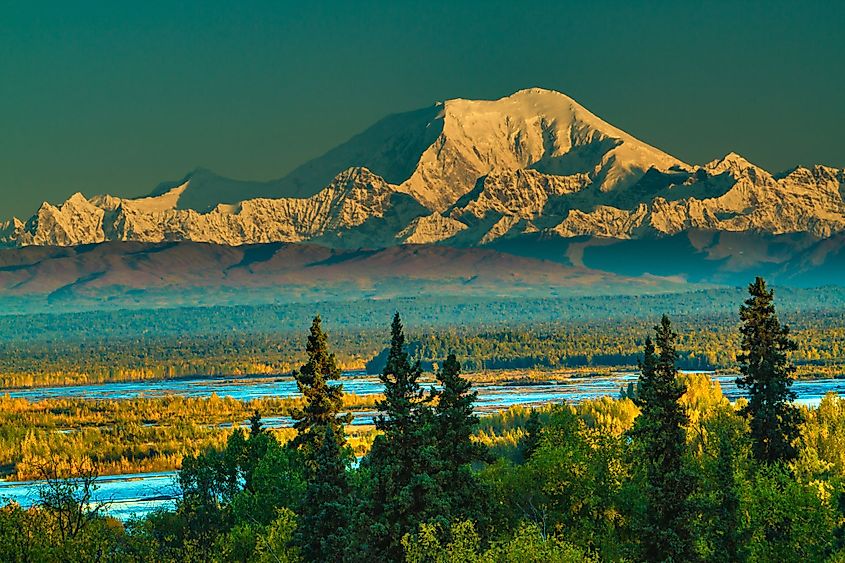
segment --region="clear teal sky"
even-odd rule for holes
[[[704,162],[733,150],[774,171],[817,162],[845,168],[845,9],[842,2],[620,2],[596,1],[577,3],[434,1],[416,2],[242,1],[157,2],[0,1],[0,191],[4,217],[29,215],[42,200],[60,201],[73,192],[139,195],[200,165],[239,179],[279,178],[296,165],[323,152],[386,115],[454,97],[496,98],[525,87],[538,86],[562,90],[611,123],[689,162]]]

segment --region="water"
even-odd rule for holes
[[[134,516],[141,516],[158,508],[173,508],[179,492],[175,472],[156,472],[107,476],[97,478],[97,489],[93,494],[93,503],[107,503],[107,513],[122,520],[127,520]],[[29,507],[38,501],[38,491],[43,481],[25,481],[23,482],[0,482],[0,500],[4,504],[14,500],[23,507]]]
[[[71,397],[91,399],[149,397],[176,395],[191,397],[207,397],[213,394],[243,400],[265,397],[299,397],[294,380],[282,377],[250,377],[246,378],[204,378],[27,389],[0,390],[0,394],[36,400],[47,398]],[[480,384],[475,387],[479,394],[475,410],[481,415],[516,405],[532,405],[564,401],[575,403],[603,396],[618,396],[620,389],[635,381],[638,375],[633,372],[620,372],[607,376],[577,377],[532,384]],[[172,507],[178,492],[174,472],[160,472],[101,477],[98,481],[100,487],[95,494],[95,501],[110,501],[109,513],[121,519],[142,515],[160,507]],[[792,387],[798,396],[797,403],[815,407],[828,391],[845,396],[845,379],[828,378],[795,382]],[[17,501],[23,506],[30,506],[37,498],[38,482],[0,482],[0,499]],[[352,373],[340,381],[346,391],[362,395],[380,393],[383,388],[378,378]],[[735,384],[735,376],[710,376],[720,384],[724,394],[732,401],[744,396]],[[293,424],[289,417],[267,417],[264,421],[268,427],[286,427]],[[361,412],[356,415],[354,424],[372,424],[376,412]]]
[[[253,376],[249,377],[215,378],[202,377],[166,380],[131,382],[0,390],[0,394],[6,394],[14,398],[24,398],[32,401],[50,398],[125,399],[144,397],[161,397],[172,395],[187,397],[209,397],[213,394],[223,397],[230,397],[243,401],[266,397],[300,397],[294,378],[288,377]],[[338,382],[343,383],[345,392],[357,394],[371,394],[381,392],[382,386],[377,377],[350,374]]]

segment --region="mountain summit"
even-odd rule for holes
[[[365,166],[413,196],[431,210],[441,212],[471,190],[479,178],[493,172],[527,169],[560,176],[588,173],[598,189],[605,191],[630,185],[651,167],[666,169],[684,164],[603,121],[565,95],[555,91],[533,88],[493,101],[455,99],[437,104],[431,108],[389,117],[349,141],[294,171],[278,185],[290,190],[289,195],[309,195],[309,189],[320,189],[327,177],[351,166]]]
[[[562,93],[533,87],[494,101],[452,99],[423,109],[387,117],[355,137],[275,181],[261,182],[232,181],[200,168],[178,182],[163,184],[146,198],[128,199],[105,194],[88,199],[77,193],[59,207],[46,203],[27,221],[14,219],[1,226],[0,241],[9,246],[45,245],[66,246],[115,240],[150,242],[187,240],[232,245],[272,242],[313,242],[335,248],[380,248],[412,243],[437,243],[455,246],[480,246],[539,237],[545,240],[579,237],[625,240],[667,237],[692,231],[757,233],[771,235],[800,234],[819,240],[845,231],[845,172],[827,167],[798,168],[775,176],[733,153],[702,166],[690,166],[608,124]]]
[[[685,165],[676,159],[640,141],[600,119],[567,96],[555,91],[532,87],[494,101],[455,99],[437,103],[428,108],[390,116],[325,154],[302,165],[282,179],[265,182],[249,182],[223,178],[206,169],[198,168],[179,182],[161,185],[151,196],[160,195],[175,186],[187,183],[178,208],[207,212],[220,203],[233,203],[252,198],[310,197],[328,185],[336,175],[352,167],[365,167],[435,211],[443,210],[472,189],[478,178],[495,171],[534,169],[544,173],[564,176],[582,172],[590,173],[599,189],[608,190],[634,183],[651,166],[663,169]]]

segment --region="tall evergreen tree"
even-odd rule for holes
[[[448,512],[448,504],[440,492],[437,477],[439,465],[433,429],[433,414],[429,403],[431,398],[418,383],[421,372],[419,362],[411,363],[405,347],[405,340],[400,318],[397,312],[392,323],[390,348],[386,365],[380,378],[384,386],[384,399],[376,405],[382,413],[376,420],[376,428],[383,433],[376,438],[364,465],[371,478],[371,499],[364,516],[368,521],[361,537],[361,550],[369,560],[390,561],[401,561],[403,557],[402,539],[405,534],[417,532],[420,524],[431,521]]]
[[[695,560],[694,539],[691,527],[691,507],[690,498],[694,487],[693,479],[685,464],[686,435],[685,426],[689,419],[678,401],[685,391],[677,379],[675,340],[677,336],[665,314],[655,329],[656,348],[650,337],[646,339],[636,402],[641,409],[632,433],[642,455],[643,482],[645,504],[640,521],[640,539],[643,559],[647,561],[669,561],[678,562]]]
[[[542,426],[540,419],[538,410],[532,409],[525,425],[525,436],[523,444],[523,459],[527,461],[530,459],[540,445]]]
[[[308,361],[301,367],[296,375],[297,384],[305,403],[302,409],[294,414],[294,428],[299,432],[291,444],[301,450],[305,461],[307,484],[305,498],[298,512],[299,517],[293,541],[300,549],[305,561],[321,562],[337,560],[346,543],[345,534],[348,526],[349,494],[346,471],[353,455],[346,443],[344,424],[351,421],[351,415],[339,416],[344,402],[342,385],[332,385],[327,382],[340,376],[334,354],[329,352],[327,338],[318,315],[313,319],[306,347]]]
[[[718,527],[718,532],[715,543],[717,547],[718,556],[724,561],[739,561],[742,539],[740,528],[740,499],[736,471],[736,455],[735,446],[726,428],[717,434],[717,454],[715,466],[715,480],[720,486],[715,499]]]
[[[797,345],[789,338],[789,327],[780,325],[773,302],[773,291],[767,289],[765,281],[759,276],[749,287],[750,298],[745,301],[740,310],[742,343],[742,352],[738,357],[741,375],[737,380],[737,385],[749,392],[749,402],[743,412],[750,417],[751,436],[753,441],[752,450],[756,459],[763,462],[785,461],[795,458],[796,452],[793,442],[799,435],[800,413],[793,405],[795,394],[791,389],[794,366],[788,361],[788,352],[795,350]]]
[[[252,438],[258,436],[264,432],[264,428],[259,410],[256,409],[253,414],[249,419],[250,425],[250,437]]]
[[[297,435],[292,442],[292,446],[301,449],[306,463],[310,470],[314,470],[314,458],[322,446],[322,441],[326,435],[325,428],[330,425],[333,429],[332,433],[342,451],[345,444],[344,424],[351,422],[351,415],[339,415],[343,405],[343,385],[330,385],[328,381],[339,377],[341,372],[337,365],[334,354],[329,352],[327,334],[322,330],[321,319],[318,314],[313,320],[307,342],[306,349],[308,360],[295,375],[298,388],[304,399],[305,404],[303,408],[293,414]]]
[[[340,446],[341,441],[334,434],[333,425],[325,425],[323,438],[314,460],[316,470],[308,483],[302,505],[299,511],[293,541],[299,548],[303,561],[319,563],[343,560],[348,542],[347,532],[350,520],[350,489],[346,472],[347,466],[345,453]]]
[[[437,378],[441,386],[435,411],[435,423],[434,428],[439,457],[440,469],[439,477],[441,489],[448,501],[450,510],[449,515],[450,519],[478,519],[481,499],[478,494],[479,484],[469,464],[485,459],[486,449],[484,445],[473,441],[471,437],[478,421],[474,413],[474,405],[478,393],[471,391],[471,383],[461,376],[461,366],[454,354],[449,354],[442,368],[437,373]]]
[[[257,467],[275,440],[273,436],[265,431],[261,418],[260,412],[256,409],[249,420],[250,424],[249,438],[241,447],[242,454],[240,460],[241,470],[245,489],[251,492],[255,492],[254,474]],[[239,428],[232,436],[241,432]],[[231,443],[228,449],[232,449]]]

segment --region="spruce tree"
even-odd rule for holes
[[[346,469],[352,459],[351,449],[346,444],[344,426],[352,417],[339,415],[343,405],[343,385],[332,385],[327,382],[340,376],[334,354],[329,352],[327,337],[322,328],[319,314],[313,320],[306,348],[308,359],[296,374],[297,385],[304,398],[304,406],[294,416],[297,435],[292,442],[292,446],[301,450],[305,461],[307,482],[305,498],[298,512],[298,521],[293,541],[301,549],[304,560],[317,562],[337,560],[346,543],[345,535],[348,523],[349,497]]]
[[[650,338],[646,339],[636,402],[641,409],[632,433],[641,454],[645,505],[640,519],[639,532],[643,559],[649,561],[691,561],[695,559],[694,540],[690,524],[691,514],[690,497],[693,491],[693,479],[684,462],[686,439],[685,425],[689,422],[687,416],[679,401],[684,391],[677,378],[675,341],[677,336],[672,329],[668,317],[664,315],[655,330],[655,343]]]
[[[471,383],[461,376],[461,367],[454,354],[449,354],[441,370],[437,371],[437,378],[442,388],[437,394],[438,402],[435,408],[435,435],[439,456],[439,476],[440,486],[449,504],[450,511],[448,515],[451,520],[472,518],[478,519],[481,500],[478,495],[479,485],[469,464],[485,459],[486,448],[481,444],[473,441],[471,437],[478,421],[474,413],[474,405],[478,393],[471,391]]]
[[[250,438],[253,438],[263,433],[265,429],[261,420],[261,416],[260,412],[256,409],[253,414],[249,419],[250,425]]]
[[[741,375],[737,380],[737,386],[749,392],[749,401],[743,412],[750,417],[750,424],[753,454],[758,461],[765,462],[787,461],[796,457],[796,450],[793,444],[799,433],[800,413],[792,403],[796,396],[791,389],[794,366],[788,361],[788,353],[796,349],[796,344],[789,338],[789,327],[780,325],[773,302],[773,291],[767,289],[765,281],[759,276],[748,288],[751,296],[741,307],[740,311],[742,340],[741,345],[742,352],[738,357]]]
[[[339,377],[341,372],[337,365],[334,354],[329,352],[327,336],[322,329],[320,316],[318,314],[313,320],[307,342],[306,349],[308,360],[295,375],[298,388],[304,399],[304,407],[293,414],[297,435],[292,442],[292,446],[301,450],[309,470],[315,470],[314,457],[321,447],[327,425],[332,427],[332,434],[338,443],[342,451],[345,444],[344,424],[351,422],[351,415],[339,415],[343,405],[343,385],[330,385],[328,381]]]
[[[430,398],[418,382],[421,372],[419,362],[411,363],[407,351],[400,317],[397,312],[392,323],[390,348],[386,365],[380,378],[384,386],[384,399],[376,405],[382,413],[376,418],[376,428],[382,432],[375,440],[364,466],[371,478],[371,499],[362,516],[367,520],[360,542],[361,551],[369,560],[390,561],[401,561],[403,557],[402,539],[405,534],[417,532],[420,524],[431,521],[448,512],[448,503],[440,492],[437,477],[439,466],[433,429],[434,423]]]
[[[736,473],[736,455],[735,446],[727,430],[723,428],[717,437],[717,456],[715,462],[715,480],[719,487],[715,495],[718,532],[715,540],[716,550],[722,561],[740,561],[742,538],[740,531],[740,505],[739,486]]]
[[[525,436],[523,444],[523,460],[526,461],[530,459],[540,445],[542,430],[542,425],[540,420],[539,413],[536,409],[532,409],[525,425]]]
[[[333,561],[342,561],[348,544],[347,534],[350,518],[350,489],[346,472],[347,465],[345,452],[341,449],[339,440],[332,425],[325,425],[320,447],[314,458],[315,472],[308,482],[302,505],[298,513],[297,524],[293,539],[294,544],[299,547],[303,561],[319,563]]]
[[[249,438],[242,449],[243,453],[243,457],[241,463],[241,469],[244,482],[244,488],[251,492],[255,493],[254,475],[256,468],[266,454],[272,443],[276,441],[272,435],[265,431],[261,418],[260,412],[256,409],[249,420],[250,424]]]

